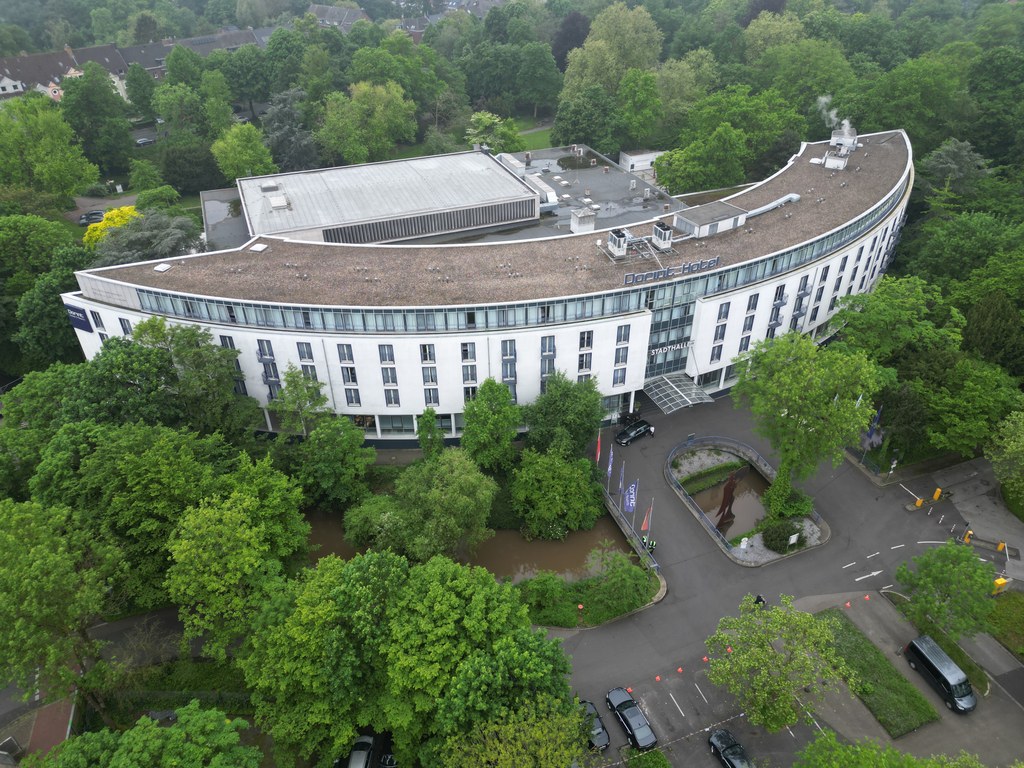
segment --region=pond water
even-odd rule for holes
[[[769,485],[765,478],[750,466],[736,473],[731,509],[722,503],[725,493],[725,482],[699,492],[692,497],[705,514],[727,539],[742,535],[752,530],[766,513],[760,498]]]
[[[602,515],[591,530],[570,533],[563,541],[526,540],[517,531],[497,530],[495,536],[479,546],[475,557],[470,560],[470,564],[485,567],[499,579],[508,578],[515,582],[531,577],[541,570],[553,571],[572,581],[590,575],[587,562],[590,552],[605,542],[610,542],[612,550],[627,553],[632,551],[620,530],[610,516]],[[318,548],[309,556],[312,562],[325,555],[334,554],[344,559],[350,559],[358,551],[345,541],[341,516],[317,512],[307,514],[307,521],[311,524],[310,543]]]

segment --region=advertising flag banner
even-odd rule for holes
[[[624,461],[620,468],[620,473],[618,494],[621,496],[624,491],[624,479],[625,463]]]
[[[654,501],[652,497],[652,501],[646,513],[643,521],[641,527],[641,531],[646,532],[650,530],[651,524],[651,520],[653,511]]]
[[[639,481],[640,480],[636,480],[628,486],[626,490],[624,502],[624,509],[625,513],[631,513],[635,512]]]
[[[612,471],[614,451],[614,445],[610,446],[609,456],[606,475],[609,481],[612,475]]]
[[[595,460],[595,464],[599,464],[601,452],[601,435],[599,430],[597,441],[596,453]]]

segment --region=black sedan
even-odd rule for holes
[[[615,442],[622,446],[626,446],[635,440],[646,435],[653,436],[654,431],[652,425],[645,420],[640,419],[634,422],[618,433],[615,437]]]
[[[79,217],[79,224],[82,226],[86,226],[90,224],[101,222],[106,212],[102,210],[92,210],[84,213]]]
[[[607,706],[613,711],[626,732],[631,744],[638,749],[644,750],[654,748],[657,744],[657,739],[645,715],[631,695],[623,687],[618,687],[609,691],[606,697]]]
[[[588,722],[589,732],[589,744],[590,748],[602,751],[606,749],[610,742],[610,738],[598,711],[593,703],[589,701],[581,701]]]
[[[713,755],[717,756],[723,766],[727,768],[754,768],[753,763],[749,760],[743,747],[727,729],[717,729],[711,733],[708,741]]]

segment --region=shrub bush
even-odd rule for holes
[[[783,554],[787,552],[789,547],[788,543],[790,536],[799,532],[800,528],[791,520],[785,519],[771,522],[766,525],[762,531],[762,540],[765,546],[778,553]]]
[[[83,196],[88,197],[105,197],[109,195],[110,190],[106,183],[96,182],[89,185],[83,192]]]
[[[659,750],[655,750],[643,752],[630,748],[627,759],[627,765],[631,768],[671,768],[671,764],[667,757]]]
[[[679,481],[690,496],[724,482],[732,472],[750,466],[744,461],[734,461],[701,470]]]
[[[993,634],[998,640],[1019,658],[1024,659],[1024,593],[1009,591],[995,598],[995,606],[990,620],[993,627]]]

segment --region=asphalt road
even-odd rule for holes
[[[625,448],[616,445],[612,478],[618,477],[620,461],[626,462],[626,482],[640,478],[639,509],[654,501],[653,537],[658,540],[657,557],[669,589],[663,602],[632,616],[595,629],[559,633],[573,661],[572,683],[579,696],[603,706],[605,692],[616,685],[629,686],[649,717],[673,766],[713,765],[706,743],[709,728],[724,723],[742,740],[761,765],[791,766],[796,752],[815,736],[816,729],[802,725],[772,735],[750,725],[729,695],[706,680],[704,639],[714,632],[720,616],[736,612],[742,595],[760,593],[773,603],[781,593],[797,597],[834,596],[879,590],[894,584],[897,565],[948,539],[952,526],[964,524],[950,502],[939,502],[908,511],[912,497],[898,485],[879,488],[847,461],[835,467],[826,462],[802,488],[815,498],[816,507],[830,526],[832,536],[826,544],[763,567],[742,567],[728,558],[682,506],[662,477],[665,456],[689,434],[727,436],[749,443],[772,463],[778,464],[766,441],[752,433],[749,413],[734,408],[730,398],[676,412],[670,417],[645,411],[644,416],[656,426],[656,437],[642,439]],[[612,738],[604,763],[615,765],[626,742],[624,732],[609,712],[604,718]],[[896,746],[921,754],[948,751],[940,732]],[[1007,707],[990,707],[986,720],[1005,714],[1010,733],[1021,733],[1024,713],[1010,703]],[[986,743],[963,740],[947,744],[950,755],[965,748],[986,758]],[[929,499],[934,489],[928,476],[905,482],[915,494]],[[603,434],[603,445],[609,444],[617,428],[611,426]],[[1000,761],[1004,753],[990,755]],[[600,462],[607,462],[607,448]]]

